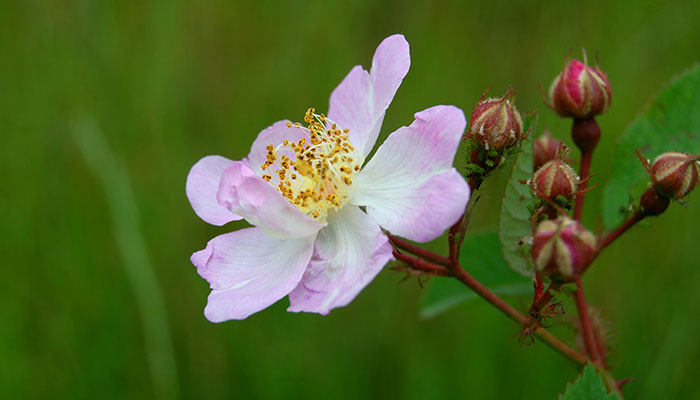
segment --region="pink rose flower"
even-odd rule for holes
[[[218,156],[207,156],[195,164],[188,175],[186,193],[196,214],[206,222],[217,225],[244,218],[254,226],[218,236],[209,241],[205,249],[194,253],[191,260],[200,275],[209,282],[212,289],[204,315],[213,322],[244,318],[269,306],[285,296],[291,301],[288,311],[326,314],[351,302],[393,257],[392,248],[381,228],[414,241],[425,242],[438,237],[462,215],[470,194],[468,185],[452,164],[466,122],[462,110],[452,106],[436,106],[417,113],[413,123],[392,133],[369,161],[365,162],[377,139],[385,112],[410,66],[409,46],[402,34],[385,38],[377,49],[369,73],[360,66],[354,67],[331,95],[328,117],[308,109],[304,119],[307,126],[281,121],[262,131],[254,142],[247,158],[237,162]]]

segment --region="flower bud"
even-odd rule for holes
[[[676,152],[668,152],[660,155],[655,159],[650,168],[650,173],[654,189],[663,196],[674,199],[679,199],[684,197],[689,194],[698,183],[700,172],[700,155],[691,155],[686,153]]]
[[[549,106],[561,116],[582,119],[591,118],[606,111],[610,104],[612,95],[609,80],[598,64],[593,68],[587,65],[587,58],[584,50],[583,54],[584,62],[574,59],[569,62],[565,62],[562,72],[555,79],[550,87],[549,94]]]
[[[532,253],[537,271],[557,281],[568,281],[577,276],[592,260],[596,252],[596,240],[593,234],[587,230],[578,222],[567,216],[563,216],[555,220],[546,220],[540,223],[534,236]]]
[[[562,152],[567,149],[563,142],[552,138],[549,130],[545,130],[544,134],[538,138],[533,143],[533,162],[535,171],[547,162],[556,158],[559,147],[562,146]]]
[[[640,199],[640,211],[643,216],[657,216],[665,212],[668,207],[670,202],[669,198],[663,196],[658,194],[653,188],[648,188],[642,195]]]
[[[506,148],[516,145],[523,136],[523,122],[519,112],[513,102],[515,91],[509,87],[504,96],[500,98],[492,98],[484,99],[486,91],[475,107],[470,120],[470,124],[468,132],[466,136],[481,144],[488,150],[500,151]]]
[[[560,155],[544,164],[535,172],[531,181],[531,190],[539,197],[545,198],[556,202],[558,197],[561,196],[568,200],[572,200],[576,194],[580,180],[574,169],[562,160]]]

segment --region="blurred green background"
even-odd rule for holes
[[[537,84],[549,85],[569,48],[596,52],[613,85],[613,107],[599,120],[604,134],[593,165],[596,184],[607,181],[616,137],[666,81],[700,59],[700,26],[697,22],[698,2],[610,1],[549,1],[520,5],[504,0],[480,4],[456,1],[326,2],[135,1],[23,0],[0,2],[0,244],[3,272],[0,281],[0,398],[7,398],[481,398],[553,399],[578,372],[574,365],[542,344],[520,348],[514,324],[479,298],[428,321],[417,317],[423,289],[413,280],[398,284],[402,276],[385,271],[350,305],[325,316],[285,313],[286,300],[244,321],[211,324],[201,315],[209,290],[188,259],[214,236],[246,225],[241,222],[214,228],[195,217],[183,192],[188,169],[203,155],[220,154],[236,160],[244,156],[258,132],[280,118],[300,120],[309,105],[326,110],[330,93],[355,63],[369,67],[373,51],[384,37],[400,31],[411,43],[412,67],[386,116],[382,136],[411,121],[414,112],[436,104],[455,104],[468,112],[490,83],[496,96],[510,84],[517,89],[520,110],[541,110],[540,129],[549,126],[560,139],[568,135],[569,124],[544,108]],[[698,255],[700,209],[697,193],[688,208],[674,204],[665,216],[631,232],[607,250],[585,280],[590,303],[602,309],[616,350],[611,357],[618,378],[635,377],[623,390],[629,398],[700,398],[696,376],[700,363],[700,277]],[[503,179],[491,181],[474,215],[473,231],[494,228]],[[600,190],[595,190],[587,202],[585,221],[592,230],[598,225]],[[102,136],[114,155],[102,152]],[[94,159],[87,163],[80,143]],[[443,250],[443,240],[432,246]]]

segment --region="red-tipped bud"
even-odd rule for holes
[[[557,157],[547,162],[543,165],[535,172],[531,181],[531,189],[537,196],[556,202],[560,196],[567,200],[572,200],[578,190],[579,178],[575,171],[566,163],[560,157],[564,155],[560,153]]]
[[[535,171],[547,162],[556,158],[560,146],[562,146],[561,151],[566,151],[567,149],[563,142],[552,138],[549,130],[545,130],[544,134],[538,138],[533,143],[533,162]]]
[[[488,150],[500,151],[506,148],[516,145],[523,136],[523,122],[519,112],[513,101],[515,95],[515,91],[509,87],[504,96],[500,98],[492,98],[484,99],[486,91],[475,107],[471,117],[467,137],[471,138],[475,141],[481,144]]]
[[[575,59],[565,62],[563,70],[555,79],[550,87],[549,94],[550,107],[554,109],[560,116],[581,119],[591,118],[606,111],[610,104],[612,95],[610,83],[607,77],[597,64],[594,68],[587,65],[587,58],[584,50],[583,54],[584,62]]]
[[[654,189],[661,195],[673,199],[679,199],[684,197],[690,193],[698,183],[700,174],[700,155],[691,155],[686,153],[676,152],[668,152],[659,155],[648,169],[650,173]]]
[[[532,253],[537,271],[556,281],[567,281],[576,277],[592,260],[596,252],[596,240],[594,235],[583,227],[580,223],[567,216],[563,216],[555,220],[546,220],[540,223],[534,236]]]

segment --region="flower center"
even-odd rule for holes
[[[267,160],[260,166],[263,171],[262,178],[269,182],[292,204],[304,213],[317,220],[324,221],[330,209],[339,209],[347,203],[352,190],[354,175],[360,170],[359,155],[348,139],[348,129],[342,129],[322,114],[316,114],[314,108],[308,108],[303,121],[309,125],[305,127],[298,123],[287,123],[287,127],[294,127],[308,132],[308,141],[305,136],[296,142],[286,139],[275,148],[272,143],[267,146]]]

